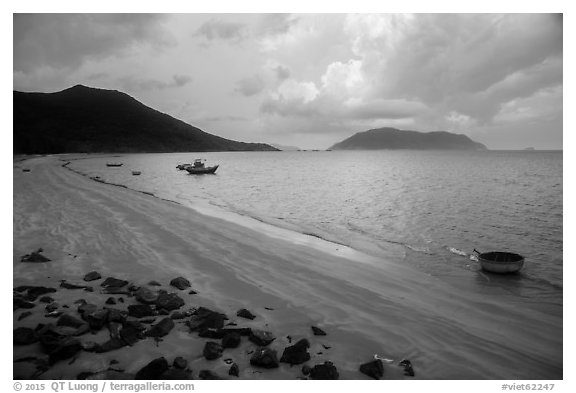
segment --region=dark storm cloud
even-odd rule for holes
[[[14,14],[14,71],[28,73],[40,68],[45,67],[56,69],[75,69],[82,65],[86,59],[99,59],[124,54],[133,44],[146,43],[159,47],[171,44],[171,40],[163,29],[162,23],[166,16],[155,14]]]

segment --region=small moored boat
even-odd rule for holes
[[[516,273],[524,266],[524,257],[516,253],[492,251],[484,253],[474,250],[478,255],[478,260],[483,270],[493,273],[498,273],[502,274],[509,273]]]
[[[196,159],[193,164],[183,168],[191,174],[211,174],[215,173],[215,172],[219,166],[220,165],[216,165],[211,167],[206,167],[202,159]]]
[[[106,165],[108,167],[120,167],[124,164],[123,163],[111,162],[107,162]]]
[[[135,176],[137,176],[141,174],[141,171],[132,171],[132,175]]]

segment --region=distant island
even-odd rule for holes
[[[327,150],[373,150],[396,149],[433,150],[487,150],[486,146],[472,140],[467,135],[449,133],[445,131],[423,132],[400,130],[395,128],[385,127],[387,128],[373,129],[364,132],[360,132],[332,146]]]
[[[267,144],[238,142],[207,133],[196,127],[146,106],[130,96],[119,91],[93,88],[78,85],[62,91],[53,93],[39,93],[13,92],[13,154],[35,154],[112,152],[116,153],[155,152],[219,151],[276,151],[277,149]]]

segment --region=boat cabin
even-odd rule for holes
[[[203,159],[196,159],[193,164],[193,167],[196,168],[204,168],[204,164],[202,160]]]

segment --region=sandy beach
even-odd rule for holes
[[[332,361],[342,379],[370,379],[358,370],[360,365],[374,360],[375,354],[384,359],[384,379],[561,379],[563,374],[562,353],[562,308],[533,304],[522,304],[533,309],[530,317],[500,304],[498,291],[479,298],[457,293],[434,277],[390,261],[384,261],[334,243],[262,224],[204,215],[192,209],[133,190],[97,182],[62,166],[67,158],[54,156],[33,158],[14,163],[13,288],[26,285],[56,288],[50,295],[58,305],[57,310],[79,317],[77,299],[103,308],[108,297],[124,299],[111,307],[123,311],[139,302],[131,295],[103,294],[101,283],[108,276],[127,281],[133,286],[176,293],[185,303],[182,312],[203,307],[226,315],[236,326],[272,332],[276,340],[267,345],[281,357],[284,349],[302,339],[309,340],[310,367]],[[171,363],[178,355],[186,360],[195,379],[201,370],[210,370],[222,377],[236,379],[228,374],[231,362],[238,364],[240,379],[288,379],[305,378],[300,366],[281,363],[278,368],[267,369],[250,365],[250,358],[259,347],[245,336],[237,348],[226,348],[220,358],[208,361],[202,353],[207,341],[221,341],[202,337],[189,328],[190,315],[174,321],[175,327],[159,341],[149,336],[129,346],[101,353],[82,350],[70,358],[56,362],[40,374],[33,360],[14,362],[14,378],[74,379],[81,373],[95,373],[112,367],[133,375],[156,358],[163,356]],[[57,323],[55,318],[46,317],[45,304],[36,300],[34,308],[14,310],[13,327],[36,328],[38,324]],[[14,360],[46,356],[39,343],[14,346]],[[76,337],[83,344],[90,342],[102,343],[109,339],[110,332],[106,328]],[[21,257],[39,249],[52,261],[43,263],[22,263]],[[180,290],[168,284],[177,276],[190,280],[191,288]],[[93,286],[93,292],[59,287],[62,282]],[[85,283],[82,278],[91,271],[98,271],[103,279]],[[406,375],[400,361],[410,359],[416,375]],[[235,315],[243,307],[256,316],[252,321]],[[320,327],[327,335],[314,336],[311,326]],[[147,285],[153,279],[162,285],[158,287]],[[159,322],[165,316],[159,315],[152,324]],[[32,314],[19,320],[23,312]]]

